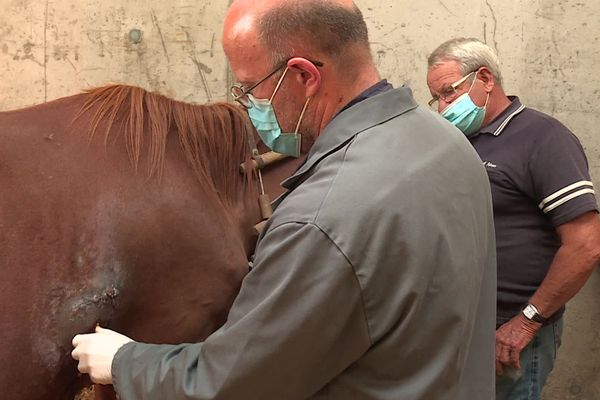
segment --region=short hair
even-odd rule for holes
[[[271,51],[274,65],[283,62],[295,54],[299,46],[303,46],[303,50],[312,50],[333,58],[342,58],[349,50],[357,45],[362,45],[370,53],[368,30],[361,11],[354,5],[350,7],[343,6],[331,1],[317,0],[290,0],[266,11],[260,18],[258,25],[259,39]]]
[[[487,67],[492,73],[499,85],[502,85],[502,77],[499,66],[499,61],[497,56],[493,49],[479,40],[474,38],[454,38],[443,43],[432,52],[428,59],[428,69],[438,64],[449,60],[453,60],[459,63],[463,76],[483,66]]]

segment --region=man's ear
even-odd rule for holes
[[[289,60],[287,66],[289,70],[295,73],[295,78],[301,85],[305,87],[306,97],[312,97],[319,91],[321,84],[321,72],[315,64],[305,58],[299,57],[294,57]]]
[[[484,83],[484,87],[487,93],[491,92],[496,84],[496,81],[491,71],[486,67],[481,67],[478,71],[477,76],[478,74],[478,79],[479,79]]]

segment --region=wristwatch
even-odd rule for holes
[[[543,324],[547,322],[547,318],[544,318],[539,312],[535,306],[531,304],[527,304],[523,309],[522,312],[525,317],[529,320],[535,322]]]

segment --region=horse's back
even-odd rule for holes
[[[0,274],[0,331],[3,335],[0,359],[11,360],[11,368],[3,368],[0,376],[3,398],[24,400],[68,398],[79,384],[71,382],[75,376],[75,364],[70,358],[70,340],[74,334],[93,329],[97,322],[144,341],[171,342],[201,340],[222,323],[247,269],[245,249],[234,218],[214,193],[199,185],[178,151],[178,141],[169,138],[163,177],[160,182],[148,179],[143,172],[134,173],[124,146],[97,138],[90,142],[83,121],[72,121],[82,105],[82,96],[75,96],[42,106],[0,114]],[[67,387],[67,392],[57,393],[54,388]]]

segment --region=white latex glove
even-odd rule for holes
[[[81,373],[85,373],[89,374],[92,381],[98,384],[112,384],[112,377],[111,368],[113,359],[119,348],[125,344],[134,341],[128,337],[114,331],[97,326],[95,332],[91,334],[80,334],[75,336],[72,341],[74,348],[71,354],[74,359],[78,361],[78,369]]]

